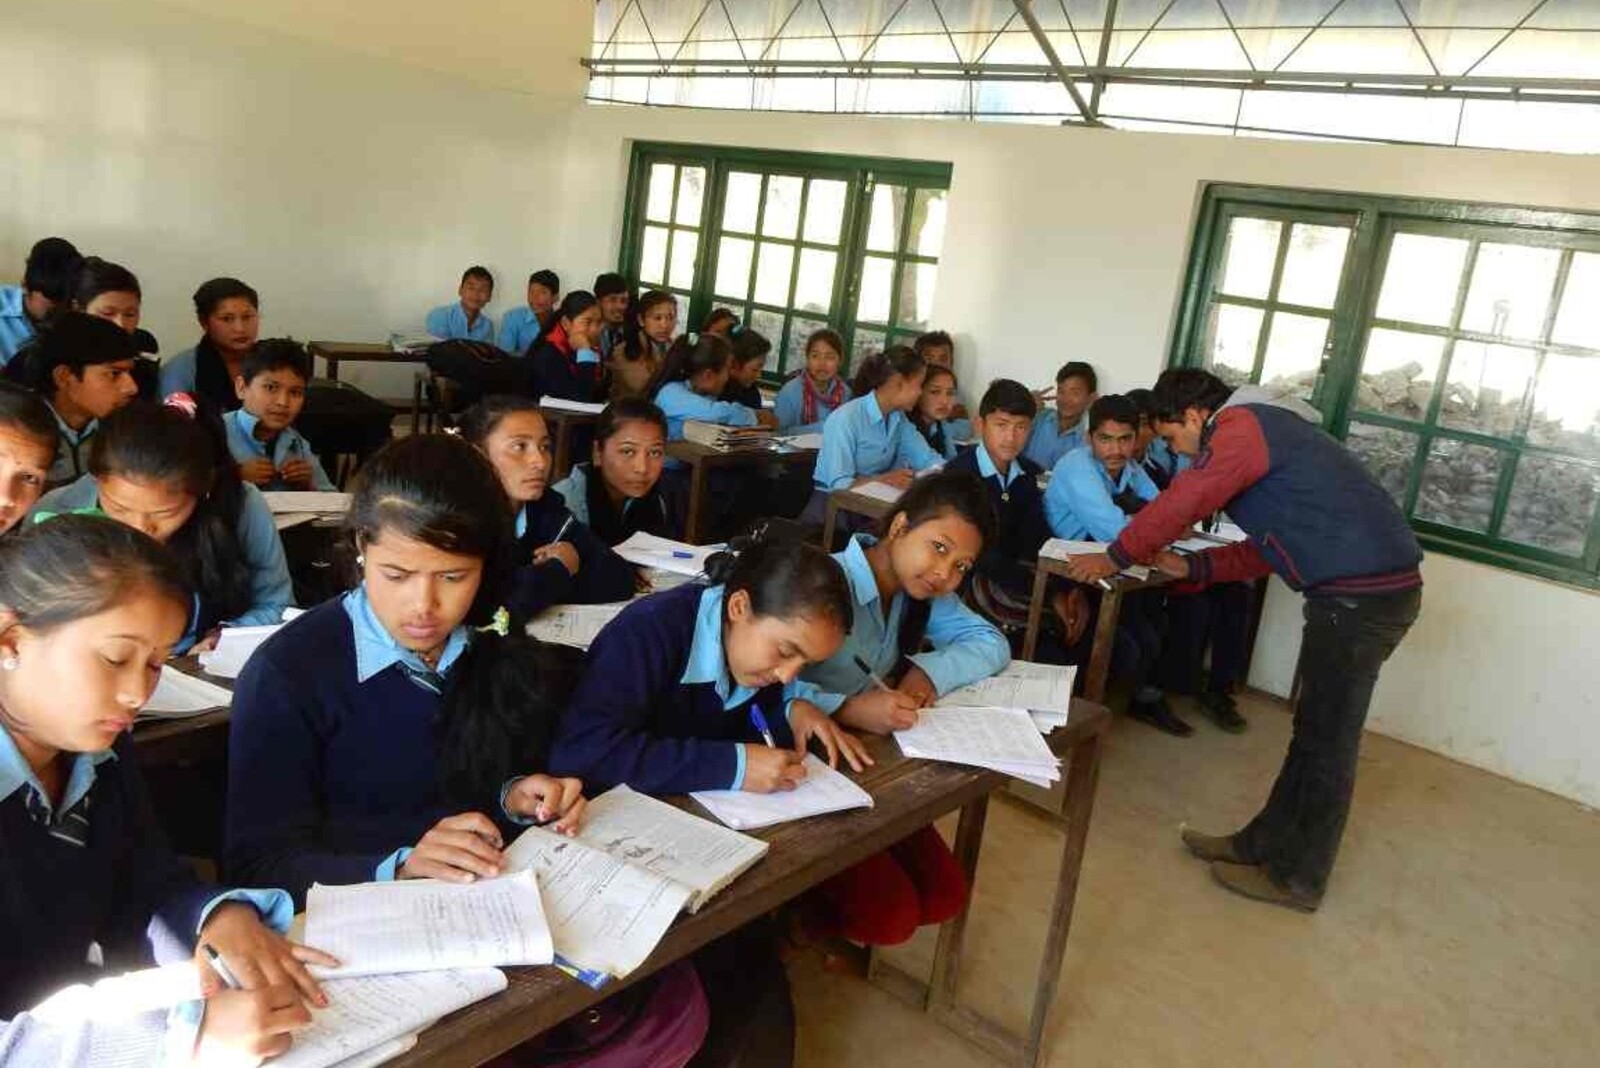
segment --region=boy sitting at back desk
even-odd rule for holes
[[[1060,459],[1072,451],[1087,443],[1088,430],[1083,424],[1084,416],[1098,396],[1097,374],[1090,364],[1079,361],[1068,361],[1057,371],[1054,395],[1040,395],[1041,402],[1053,399],[1056,411],[1036,420],[1025,451],[1026,456],[1044,469],[1053,470]]]
[[[493,298],[494,278],[485,267],[474,265],[463,273],[458,291],[459,302],[437,307],[428,313],[425,323],[427,333],[439,339],[460,339],[491,343],[495,342],[495,323],[483,310]]]
[[[308,490],[331,491],[336,489],[306,439],[292,426],[305,405],[306,386],[310,375],[311,357],[300,344],[289,339],[269,339],[259,342],[241,363],[234,384],[241,407],[223,415],[229,452],[239,469],[241,480],[265,490]]]

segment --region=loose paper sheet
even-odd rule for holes
[[[809,752],[805,759],[806,778],[793,790],[768,793],[754,793],[741,790],[697,791],[690,795],[724,824],[742,830],[756,829],[784,822],[852,809],[874,807],[872,796],[849,778]]]
[[[349,511],[351,497],[349,493],[330,491],[267,491],[262,494],[273,514],[306,513],[344,515]]]
[[[940,706],[1008,707],[1042,711],[1058,711],[1064,715],[1070,706],[1076,667],[1014,660],[1000,673],[948,693],[940,698]]]
[[[139,713],[141,718],[185,718],[215,709],[230,706],[232,694],[227,689],[188,675],[168,664],[162,666],[157,686]]]
[[[897,502],[905,491],[887,483],[879,481],[873,481],[852,488],[854,493],[870,498],[892,504]]]
[[[330,1001],[327,1007],[313,1010],[311,1027],[296,1033],[290,1050],[269,1062],[276,1068],[330,1068],[418,1030],[445,1015],[505,989],[506,975],[494,968],[475,968],[327,980],[321,984]]]
[[[714,553],[725,549],[724,545],[695,546],[638,531],[614,548],[616,552],[625,559],[640,566],[656,568],[694,577],[704,572],[706,559]]]
[[[542,613],[529,624],[528,633],[541,641],[572,646],[581,649],[588,649],[603,628],[609,623],[626,607],[626,603],[600,605],[578,604],[558,605]]]
[[[1059,777],[1059,761],[1044,742],[1036,725],[1026,710],[1015,708],[936,707],[922,710],[914,727],[894,733],[904,755],[994,769],[1011,774],[1054,780]]]

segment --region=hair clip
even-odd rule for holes
[[[198,403],[194,396],[187,392],[178,391],[167,395],[163,400],[163,406],[178,410],[191,419],[196,417],[198,409]]]
[[[496,609],[490,623],[477,629],[482,633],[492,632],[501,637],[508,637],[510,626],[510,617],[507,607],[501,606]]]

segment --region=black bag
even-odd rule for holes
[[[434,375],[450,379],[456,385],[456,398],[451,406],[453,414],[470,406],[487,394],[537,395],[533,380],[531,359],[510,356],[493,344],[459,339],[436,342],[425,351],[425,363]]]

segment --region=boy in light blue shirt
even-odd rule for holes
[[[485,267],[475,265],[467,269],[463,274],[458,291],[459,302],[434,308],[426,317],[426,330],[432,336],[447,340],[457,339],[483,342],[492,344],[495,340],[495,323],[483,310],[492,299],[494,286],[493,276]]]
[[[336,489],[307,440],[292,427],[303,407],[312,358],[300,344],[288,339],[268,339],[260,342],[241,364],[234,385],[242,407],[223,415],[230,454],[239,468],[241,480],[265,490],[307,490],[332,491]]]
[[[1092,366],[1080,361],[1072,361],[1063,365],[1057,373],[1054,400],[1056,409],[1054,415],[1042,415],[1036,420],[1024,455],[1046,470],[1053,470],[1058,461],[1068,453],[1086,443],[1086,429],[1083,425],[1083,417],[1097,398],[1097,375]]]
[[[527,288],[527,303],[506,312],[501,321],[499,331],[499,346],[512,355],[527,355],[553,317],[560,290],[559,276],[551,269],[541,269],[530,275]]]
[[[11,361],[20,349],[36,336],[37,328],[56,306],[70,300],[83,259],[72,243],[58,237],[49,237],[35,243],[26,261],[23,281],[20,286],[0,286],[0,368]]]

